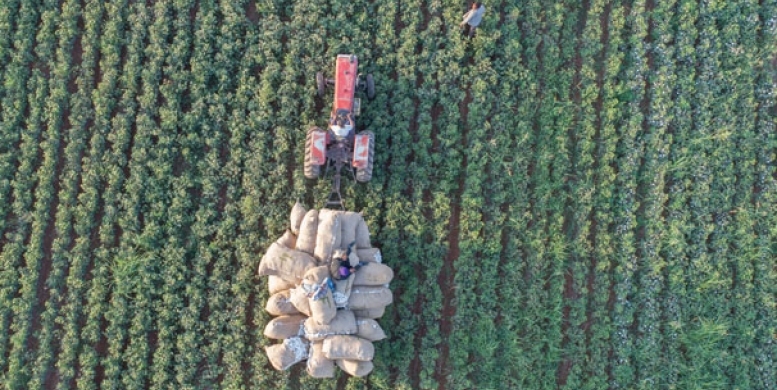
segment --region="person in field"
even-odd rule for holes
[[[483,16],[485,12],[485,6],[480,2],[474,2],[471,9],[464,15],[463,20],[460,24],[460,27],[462,27],[462,34],[467,35],[470,39],[474,36],[477,26],[481,23]]]
[[[344,280],[349,277],[366,263],[359,261],[356,265],[352,266],[349,259],[351,252],[355,242],[352,242],[348,247],[346,251],[341,251],[337,256],[333,257],[333,261],[337,266],[337,271],[334,277],[339,280]]]

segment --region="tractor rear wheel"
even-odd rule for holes
[[[326,85],[326,81],[322,72],[317,72],[316,75],[317,92],[319,97],[324,97],[325,93]]]
[[[311,152],[312,144],[313,132],[320,131],[317,127],[313,127],[308,130],[306,138],[304,160],[304,174],[306,178],[315,180],[319,178],[320,174],[321,166],[313,164]]]
[[[369,73],[366,77],[366,81],[367,95],[368,99],[372,100],[375,96],[375,86],[373,76]]]
[[[357,168],[355,177],[358,182],[365,183],[371,180],[373,171],[374,149],[375,138],[374,133],[368,130],[364,130],[366,131],[359,132],[359,135],[368,135],[369,139],[368,160],[366,166],[363,168]]]

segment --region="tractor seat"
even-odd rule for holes
[[[351,125],[340,126],[335,124],[330,127],[332,131],[337,139],[341,139],[346,137],[350,134],[352,127]]]

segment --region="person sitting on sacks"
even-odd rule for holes
[[[339,260],[340,265],[338,270],[338,274],[339,280],[343,280],[348,278],[354,273],[362,266],[361,262],[355,266],[351,266],[349,261],[347,260]]]
[[[352,262],[350,258],[352,249],[356,242],[353,242],[348,246],[346,251],[338,250],[333,258],[333,263],[337,265],[337,271],[334,275],[335,278],[339,280],[345,280],[367,263],[360,261]]]

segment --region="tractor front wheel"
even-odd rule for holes
[[[368,99],[372,100],[375,96],[375,86],[373,76],[369,73],[366,77],[366,81],[367,95]]]
[[[316,75],[317,92],[319,97],[324,97],[326,88],[326,81],[322,72],[317,72]]]
[[[313,136],[314,132],[322,131],[316,127],[313,127],[308,130],[306,138],[304,160],[304,174],[307,179],[312,179],[314,180],[320,178],[321,166],[313,164],[312,150]]]
[[[368,130],[366,130],[359,133],[359,135],[368,135],[369,137],[368,157],[367,164],[362,168],[357,168],[355,177],[358,182],[365,183],[370,181],[372,177],[373,170],[374,150],[375,138],[374,133]]]

